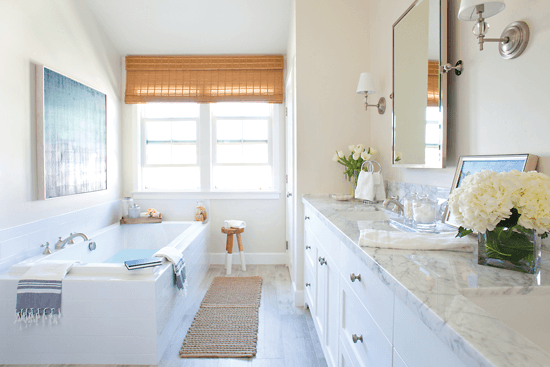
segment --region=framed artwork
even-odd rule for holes
[[[38,199],[46,199],[107,189],[107,156],[106,95],[96,90],[41,65],[36,65],[36,107],[37,129],[37,175]]]
[[[517,170],[521,172],[531,171],[535,170],[538,162],[538,156],[530,154],[514,154],[512,155],[496,155],[474,156],[462,156],[459,160],[451,188],[451,192],[460,185],[466,176],[485,170],[497,172],[509,172],[513,170]],[[448,205],[445,214],[443,218],[445,223],[456,227],[460,227],[453,218]]]

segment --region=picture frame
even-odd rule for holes
[[[107,95],[43,65],[35,65],[36,89],[36,141],[37,199],[42,200],[65,196],[107,190]]]
[[[531,154],[511,154],[509,155],[488,155],[466,156],[461,156],[458,163],[451,188],[450,194],[452,194],[453,190],[459,187],[464,178],[469,175],[484,170],[490,170],[496,172],[508,172],[515,169],[521,172],[526,172],[535,170],[538,162],[538,156]],[[443,222],[457,228],[461,226],[455,221],[448,205],[443,216]]]

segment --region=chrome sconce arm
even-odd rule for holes
[[[366,94],[365,92],[364,99],[365,110],[368,110],[368,107],[375,107],[378,109],[378,113],[380,114],[384,114],[386,109],[386,101],[384,97],[381,97],[378,102],[378,104],[369,104],[367,100],[368,96],[367,92]]]

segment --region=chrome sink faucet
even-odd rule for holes
[[[391,210],[395,212],[399,213],[402,215],[404,211],[404,208],[402,204],[398,201],[399,197],[398,196],[394,196],[384,200],[383,204],[383,208],[388,210],[388,208],[389,204],[393,204],[393,208]]]
[[[57,243],[55,245],[55,249],[63,249],[67,243],[76,237],[81,237],[84,241],[88,241],[89,239],[85,234],[81,233],[74,233],[64,240],[60,239],[63,237],[59,237],[59,239]]]

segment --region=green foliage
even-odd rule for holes
[[[459,237],[461,238],[466,236],[474,232],[472,231],[474,230],[467,229],[461,226],[460,226],[458,230],[458,232],[456,236],[454,237]]]

